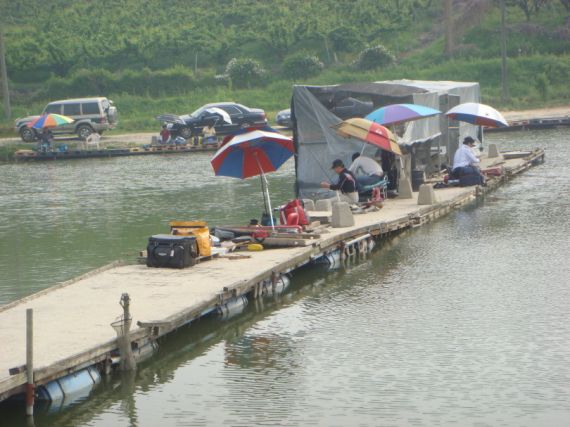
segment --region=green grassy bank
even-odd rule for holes
[[[570,55],[535,55],[508,59],[509,91],[510,97],[506,103],[501,101],[501,67],[499,58],[483,59],[456,59],[425,67],[420,67],[417,61],[405,61],[382,70],[371,72],[358,72],[346,66],[330,67],[317,76],[303,81],[282,80],[270,82],[263,86],[250,89],[232,89],[226,86],[218,86],[188,89],[180,88],[178,95],[153,96],[146,94],[113,93],[108,95],[117,105],[120,115],[120,125],[114,133],[129,132],[156,131],[159,125],[154,116],[163,113],[186,114],[208,102],[227,101],[239,102],[249,106],[265,109],[272,121],[276,112],[289,106],[293,84],[331,84],[399,79],[477,81],[481,83],[482,101],[501,109],[521,109],[570,104],[570,87],[567,83],[570,79]],[[13,109],[13,117],[39,113],[48,99],[16,104]],[[0,124],[0,136],[15,136],[12,120],[3,120]]]
[[[163,2],[152,0],[143,3],[131,0],[115,5],[79,0],[59,10],[40,7],[21,8],[15,3],[7,10],[15,19],[6,23],[6,52],[11,82],[13,118],[39,113],[47,102],[58,99],[89,96],[108,96],[119,109],[120,125],[113,133],[155,131],[160,127],[154,116],[164,113],[185,114],[208,102],[233,101],[264,109],[272,121],[276,112],[289,106],[293,84],[332,84],[398,79],[476,81],[481,83],[482,101],[499,109],[526,109],[570,104],[570,9],[566,1],[535,2],[535,11],[527,17],[522,7],[526,2],[508,2],[506,19],[509,99],[504,102],[501,97],[500,12],[497,2],[490,0],[453,0],[453,48],[450,57],[444,54],[444,3],[427,0],[402,0],[385,2],[322,0],[274,0],[267,2],[231,0],[232,7],[213,7],[209,0]],[[235,79],[233,88],[228,82],[228,67],[233,58],[255,60],[264,71],[246,82]],[[377,64],[374,71],[363,71],[355,65],[366,48],[383,45],[397,61],[389,65]],[[306,78],[291,78],[291,65],[296,56],[311,55],[321,64]],[[14,121],[5,119],[0,106],[0,137],[15,136]],[[86,14],[92,20],[87,29],[84,24]],[[293,69],[297,73],[308,71],[302,66]],[[172,15],[194,18],[172,20]],[[37,21],[47,24],[37,30]]]

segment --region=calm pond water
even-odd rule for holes
[[[57,413],[38,412],[35,426],[301,426],[567,426],[570,419],[570,341],[569,234],[570,132],[562,130],[489,134],[486,142],[496,142],[500,149],[546,148],[546,164],[532,169],[484,199],[433,223],[403,234],[380,247],[372,256],[341,271],[327,272],[319,268],[302,270],[293,277],[290,291],[275,300],[249,305],[245,313],[230,321],[204,320],[162,342],[159,353],[131,376],[114,376],[94,390],[89,399]],[[212,225],[244,222],[261,214],[262,200],[258,179],[243,181],[213,177],[206,154],[45,163],[0,165],[0,305],[11,301],[119,258],[134,256],[151,234],[167,231],[169,219],[206,218]],[[274,203],[292,198],[293,162],[268,178]],[[24,426],[23,408],[6,408],[0,425]]]

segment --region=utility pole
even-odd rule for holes
[[[500,4],[501,10],[501,56],[502,60],[501,65],[502,96],[502,101],[504,102],[508,101],[509,97],[508,87],[507,72],[507,60],[506,37],[505,12],[505,0],[501,0]]]
[[[454,44],[454,39],[453,41],[454,33],[453,25],[452,6],[453,0],[445,0],[444,8],[445,30],[445,54],[448,58],[452,56]]]
[[[6,119],[11,119],[11,107],[9,90],[7,70],[5,58],[5,47],[3,29],[0,23],[0,79],[2,82],[2,93],[4,112]]]

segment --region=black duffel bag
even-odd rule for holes
[[[175,268],[185,268],[195,265],[197,260],[198,254],[197,245],[195,236],[178,236],[162,234],[156,235],[150,237],[147,247],[147,254],[146,265],[150,267]]]

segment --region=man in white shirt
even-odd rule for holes
[[[473,138],[468,136],[464,138],[463,143],[456,151],[454,157],[452,174],[460,178],[467,175],[477,175],[480,179],[479,184],[484,184],[484,178],[479,169],[480,159],[475,154],[472,148],[476,144]]]
[[[366,156],[361,156],[360,153],[354,153],[352,157],[352,162],[348,169],[356,176],[357,183],[360,187],[373,185],[382,180],[383,176],[383,171],[381,166],[373,159]]]

